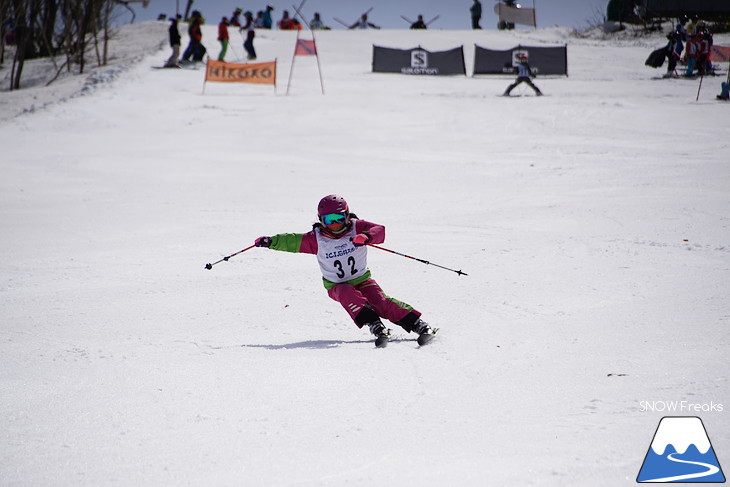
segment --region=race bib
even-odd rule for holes
[[[344,237],[337,239],[331,239],[322,235],[319,228],[315,230],[318,246],[317,258],[323,277],[331,282],[339,283],[348,281],[362,276],[367,270],[367,250],[366,246],[355,247],[351,240],[356,234],[354,223],[351,229]]]

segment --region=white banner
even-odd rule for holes
[[[495,4],[495,12],[498,16],[500,21],[511,23],[536,27],[536,16],[534,8],[517,8],[508,6],[501,3]]]

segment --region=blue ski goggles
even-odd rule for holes
[[[325,226],[329,226],[335,224],[340,224],[345,222],[346,218],[346,214],[342,213],[334,213],[330,214],[324,215],[321,218],[322,222]]]

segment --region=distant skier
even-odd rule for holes
[[[248,11],[244,13],[245,23],[239,30],[242,31],[246,30],[246,38],[243,45],[247,53],[247,59],[250,61],[256,60],[257,57],[253,42],[255,37],[255,26],[252,12]]]
[[[221,50],[218,57],[217,61],[224,61],[225,56],[228,48],[229,40],[229,34],[228,30],[229,22],[227,18],[223,17],[218,27],[218,40],[221,45]]]
[[[268,5],[264,11],[263,18],[264,25],[263,28],[266,29],[271,29],[273,25],[272,12],[274,9],[272,6]]]
[[[668,43],[665,48],[668,65],[667,71],[663,77],[668,78],[675,76],[676,65],[681,56],[684,47],[682,35],[680,32],[676,30],[667,35]]]
[[[264,11],[260,10],[261,11],[257,11],[256,17],[254,21],[254,27],[257,29],[264,29],[265,27]]]
[[[201,27],[204,21],[202,14],[196,10],[192,12],[189,22],[188,32],[189,38],[189,43],[183,55],[183,61],[189,61],[191,57],[193,61],[202,61],[207,49],[202,45],[202,31]]]
[[[424,20],[422,15],[418,15],[418,19],[412,25],[411,23],[410,29],[417,30],[421,29],[423,30],[427,29],[427,25]]]
[[[368,17],[367,14],[363,14],[360,19],[348,27],[349,30],[356,29],[365,29],[369,28],[380,29],[380,27],[368,21]]]
[[[310,22],[310,29],[315,30],[330,30],[330,27],[327,27],[322,20],[320,14],[318,13],[314,13],[314,17],[313,18]]]
[[[232,15],[229,24],[232,26],[239,27],[241,26],[240,15],[242,14],[242,10],[239,6],[234,11]]]
[[[284,10],[282,16],[283,17],[279,20],[278,25],[279,30],[294,30],[294,25],[293,20],[290,16],[288,11]]]
[[[528,62],[528,56],[524,53],[519,55],[519,64],[512,70],[516,70],[518,75],[516,80],[506,90],[502,96],[510,96],[511,91],[517,86],[522,83],[528,84],[535,92],[537,96],[542,96],[543,94],[536,85],[532,82],[531,78],[534,74]]]
[[[178,59],[180,54],[181,38],[178,28],[178,22],[180,15],[170,18],[171,23],[168,30],[169,34],[169,40],[172,51],[171,55],[165,63],[164,67],[169,68],[179,68]]]
[[[472,29],[476,30],[481,29],[480,22],[482,15],[482,6],[479,0],[473,0],[474,2],[470,9],[470,13],[472,25]]]
[[[382,317],[400,326],[408,332],[419,334],[418,343],[422,345],[431,340],[435,332],[421,317],[421,313],[405,303],[385,295],[367,267],[367,243],[378,244],[385,240],[385,228],[381,225],[358,219],[356,215],[350,212],[346,200],[339,195],[327,195],[318,204],[318,222],[314,224],[312,230],[306,233],[285,233],[272,236],[264,236],[257,238],[254,245],[281,251],[313,254],[317,256],[325,287],[330,297],[341,304],[359,328],[366,326],[376,338],[376,347],[386,347],[391,331],[380,321]]]

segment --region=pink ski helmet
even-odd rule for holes
[[[318,216],[321,217],[328,214],[339,213],[343,213],[349,216],[349,208],[345,199],[339,195],[331,194],[321,199],[318,205]]]

